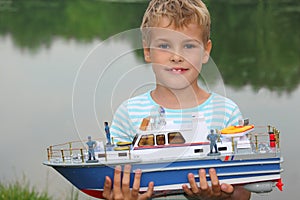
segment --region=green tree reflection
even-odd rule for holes
[[[206,0],[212,17],[212,34],[213,46],[212,57],[219,68],[226,84],[238,88],[250,84],[255,90],[263,87],[280,92],[291,92],[299,85],[300,65],[300,28],[298,24],[300,20],[300,2],[296,0],[229,0],[225,1],[219,0]],[[103,40],[113,35],[126,30],[139,27],[143,13],[147,5],[147,0],[129,3],[94,0],[85,1],[81,0],[54,0],[50,1],[44,0],[2,0],[0,4],[0,35],[11,35],[16,46],[29,49],[34,52],[44,45],[49,46],[55,38],[73,39],[83,42],[87,42],[97,38]],[[137,42],[132,37],[132,43]]]
[[[300,71],[300,59],[299,54],[300,46],[300,29],[298,24],[300,17],[300,1],[263,0],[255,1],[241,1],[244,3],[238,3],[232,0],[230,1],[219,1],[218,4],[211,1],[210,8],[212,11],[213,20],[212,35],[214,46],[212,57],[219,67],[226,84],[238,87],[249,84],[255,89],[265,87],[271,90],[282,91],[291,91],[297,87],[299,83]]]
[[[84,1],[82,0],[53,0],[49,1],[45,0],[4,0],[9,2],[10,9],[7,8],[1,11],[0,6],[0,35],[10,34],[14,40],[15,44],[21,48],[28,48],[32,50],[36,50],[42,45],[50,45],[53,39],[60,37],[66,39],[74,39],[78,41],[87,42],[97,38],[103,40],[113,35],[131,28],[139,27],[143,13],[147,5],[144,3],[119,3],[95,0]]]

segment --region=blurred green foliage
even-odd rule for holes
[[[238,89],[250,84],[254,90],[264,87],[279,92],[291,92],[298,86],[300,79],[300,28],[299,24],[300,18],[300,1],[296,0],[205,0],[212,17],[212,31],[211,36],[213,43],[213,50],[211,56],[217,65],[227,85],[232,86]],[[147,6],[147,1],[120,1],[82,0],[0,0],[0,36],[10,35],[17,47],[31,49],[34,53],[42,46],[50,46],[53,40],[58,37],[67,40],[72,39],[82,42],[87,42],[97,39],[104,40],[113,35],[126,30],[139,27],[144,11]],[[137,42],[133,37],[131,43]]]
[[[46,193],[48,192],[37,192],[35,188],[31,188],[27,182],[26,183],[18,182],[17,180],[17,182],[9,184],[6,184],[0,183],[0,200],[51,200],[52,198]]]

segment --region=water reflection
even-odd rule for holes
[[[254,90],[264,87],[281,93],[293,91],[299,83],[300,68],[299,64],[300,30],[298,23],[300,19],[300,2],[295,0],[283,1],[279,0],[265,1],[260,0],[252,1],[240,1],[236,0],[226,1],[212,1],[206,0],[207,4],[211,12],[212,18],[212,38],[214,46],[212,56],[219,67],[226,84],[238,88],[250,84]],[[139,27],[143,11],[147,5],[147,1],[120,2],[100,1],[44,1],[40,0],[30,1],[17,1],[7,0],[0,13],[0,35],[11,35],[16,46],[22,49],[30,49],[35,54],[43,46],[50,47],[57,36],[66,40],[74,39],[81,42],[89,42],[96,39],[104,40],[110,36],[129,29]],[[136,42],[134,37],[131,42]]]
[[[38,0],[18,1],[6,0],[6,6],[0,1],[0,108],[1,133],[0,152],[1,161],[0,172],[0,180],[10,180],[25,174],[32,183],[43,188],[48,187],[51,193],[61,199],[65,199],[71,187],[62,177],[52,170],[40,165],[46,158],[46,147],[50,144],[79,139],[73,123],[72,108],[71,102],[73,85],[79,66],[91,49],[110,36],[125,30],[138,27],[147,2],[123,3],[100,1],[46,1]],[[299,55],[300,39],[300,28],[298,24],[300,16],[300,2],[295,0],[270,0],[242,1],[236,0],[224,1],[206,0],[213,19],[212,33],[213,47],[212,57],[217,65],[226,84],[226,95],[235,100],[240,106],[243,113],[259,125],[270,123],[278,126],[283,135],[282,144],[285,171],[283,175],[285,186],[283,193],[275,192],[266,197],[255,195],[253,199],[282,199],[286,196],[295,196],[300,185],[299,163],[294,163],[299,154],[296,149],[300,136],[297,132],[300,94],[299,81],[300,59]],[[125,62],[119,60],[116,65],[124,67],[141,65],[140,53],[131,53]],[[137,42],[136,37],[111,42],[112,49],[107,49],[107,52],[125,47],[134,46]],[[100,121],[111,119],[111,110],[97,100],[97,111]],[[129,95],[124,84],[120,84],[122,88],[114,98],[117,104]],[[99,82],[99,91],[95,97],[102,101],[104,86]],[[151,77],[138,76],[137,81],[151,80]],[[141,73],[150,75],[149,68],[144,67]],[[90,199],[82,194],[80,199]],[[13,148],[13,154],[6,153]],[[91,127],[86,120],[87,129]],[[120,71],[112,74],[119,76]]]
[[[236,87],[247,85],[251,85],[256,90],[263,87],[280,92],[289,92],[294,90],[299,83],[300,67],[300,58],[298,54],[300,41],[300,28],[297,24],[300,18],[300,5],[299,1],[276,1],[241,1],[244,3],[237,3],[237,1],[221,2],[211,4],[212,15],[215,21],[213,21],[212,36],[214,44],[213,57],[217,63],[224,77],[226,84]]]

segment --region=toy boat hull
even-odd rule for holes
[[[279,131],[271,131],[270,126],[267,133],[258,132],[254,133],[253,125],[249,131],[247,126],[242,134],[227,134],[226,137],[220,136],[218,140],[215,136],[217,147],[216,152],[212,152],[212,146],[208,138],[206,127],[203,117],[195,119],[191,129],[179,129],[175,128],[156,131],[142,131],[138,133],[131,143],[116,147],[112,145],[107,146],[103,146],[96,151],[96,161],[91,161],[87,160],[87,152],[83,153],[82,147],[76,149],[69,143],[62,144],[48,147],[48,160],[44,164],[52,167],[56,170],[80,190],[85,193],[94,197],[102,198],[105,177],[108,176],[113,180],[114,170],[115,166],[120,165],[128,164],[132,165],[131,182],[132,185],[135,170],[142,169],[142,174],[140,188],[141,192],[146,191],[149,182],[153,181],[155,186],[153,197],[163,196],[183,193],[182,188],[182,184],[188,184],[188,173],[194,173],[197,182],[199,182],[198,169],[206,169],[215,168],[220,182],[236,185],[242,185],[250,191],[259,193],[270,192],[275,185],[282,191],[281,174],[282,171],[281,164],[283,160],[280,155],[279,140]],[[208,175],[206,180],[211,181]],[[76,156],[75,151],[80,152]],[[63,145],[67,145],[64,150]]]
[[[196,181],[199,181],[198,170],[202,168],[207,170],[212,167],[216,169],[220,182],[223,182],[231,184],[245,184],[269,181],[279,182],[280,178],[280,174],[282,170],[280,166],[282,159],[275,154],[271,153],[254,156],[252,155],[235,156],[233,155],[221,156],[217,158],[198,159],[188,160],[179,160],[170,162],[150,163],[142,163],[137,160],[128,161],[123,162],[123,164],[128,163],[132,165],[132,172],[139,168],[143,171],[141,182],[141,191],[146,191],[149,182],[154,181],[155,187],[154,196],[163,196],[183,193],[182,188],[181,190],[183,184],[188,184],[187,177],[188,173],[192,173],[196,176]],[[109,176],[113,178],[115,163],[104,162],[92,163],[73,164],[49,163],[45,162],[44,164],[51,166],[61,174],[81,191],[96,198],[102,198],[105,176]],[[133,180],[133,173],[131,175],[131,180]],[[210,181],[209,176],[206,180]]]

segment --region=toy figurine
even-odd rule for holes
[[[207,154],[210,155],[220,155],[220,153],[218,151],[217,144],[216,144],[218,139],[218,135],[216,134],[215,133],[214,129],[212,129],[211,128],[210,133],[207,137],[207,138],[210,142],[210,153]],[[215,152],[213,152],[213,147],[215,150]]]
[[[91,141],[91,136],[88,136],[88,141],[86,143],[88,147],[88,157],[89,155],[88,160],[90,161],[93,156],[93,160],[96,160],[94,150],[96,146],[96,142],[92,140]]]
[[[166,124],[165,113],[165,109],[161,106],[160,106],[158,111],[159,113],[159,119],[158,123],[160,126],[160,128],[164,127]]]
[[[111,144],[110,129],[108,125],[108,122],[104,122],[106,135],[107,141],[107,145],[111,145]]]

